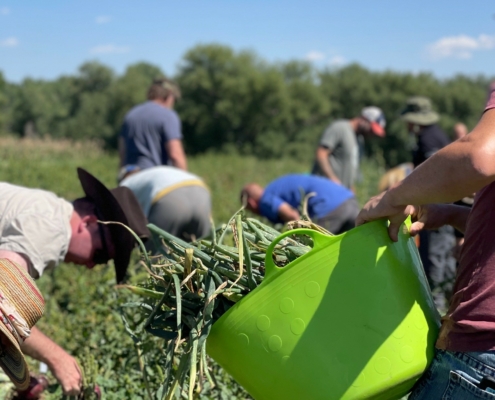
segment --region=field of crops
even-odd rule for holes
[[[140,342],[133,341],[124,328],[121,317],[120,306],[137,298],[129,291],[116,289],[113,268],[98,267],[91,271],[72,265],[62,265],[43,276],[38,282],[46,301],[46,313],[38,326],[71,353],[92,366],[88,379],[95,379],[107,399],[149,399],[154,398],[149,388],[158,386],[163,380],[163,364],[166,356],[164,341],[150,335],[141,337]],[[50,190],[67,199],[73,199],[82,194],[76,175],[76,166],[85,167],[110,187],[114,186],[117,168],[117,155],[103,152],[95,143],[75,144],[67,142],[39,141],[28,142],[9,138],[0,138],[0,180],[32,187],[39,187]],[[212,154],[189,158],[189,169],[204,178],[211,190],[213,201],[213,215],[216,225],[226,222],[239,207],[239,191],[244,183],[257,180],[261,185],[280,175],[287,173],[306,173],[311,166],[311,153],[306,161],[296,161],[288,157],[276,160],[259,160],[253,157],[242,157],[235,154]],[[249,397],[234,381],[217,366],[213,365],[212,374],[218,385],[213,389],[206,387],[202,399],[241,399]],[[358,197],[361,203],[376,192],[376,183],[383,170],[365,159],[363,169],[363,178],[358,187]],[[135,265],[131,270],[131,284],[138,284],[149,275],[142,267]],[[60,399],[60,389],[55,384],[50,387],[52,394],[47,399]],[[31,367],[37,372],[39,366],[33,361]],[[140,256],[136,252],[135,261]]]

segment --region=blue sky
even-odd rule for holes
[[[73,74],[82,63],[89,60],[98,60],[122,74],[127,65],[140,61],[146,61],[160,66],[167,75],[174,75],[185,52],[197,44],[220,43],[237,50],[251,50],[270,63],[297,59],[310,61],[318,67],[338,67],[355,61],[374,71],[387,70],[417,72],[427,71],[442,79],[458,74],[495,76],[495,2],[484,0],[457,2],[445,0],[419,0],[411,1],[389,0],[304,0],[207,0],[175,1],[44,0],[8,1],[0,0],[0,69],[8,81],[18,82],[27,77],[52,79],[64,74]]]

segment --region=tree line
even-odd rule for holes
[[[196,46],[185,53],[175,76],[168,76],[179,84],[183,98],[175,105],[182,121],[186,151],[190,154],[212,151],[235,151],[264,158],[289,156],[304,159],[311,158],[319,137],[328,123],[337,118],[351,118],[359,114],[362,106],[377,105],[383,109],[388,122],[386,139],[370,140],[366,145],[367,154],[390,166],[410,159],[411,139],[404,124],[398,117],[407,97],[414,95],[429,96],[441,117],[440,124],[449,134],[456,122],[463,122],[472,129],[481,114],[486,97],[486,89],[492,78],[483,76],[472,77],[460,75],[447,79],[439,79],[429,73],[373,72],[357,64],[352,64],[338,69],[332,68],[316,69],[310,63],[299,61],[280,63],[268,63],[249,50],[237,52],[227,46],[210,44]],[[130,65],[120,77],[109,67],[95,61],[84,63],[73,76],[62,76],[54,80],[37,80],[29,78],[18,84],[6,82],[0,70],[0,134],[14,134],[22,136],[46,136],[79,140],[99,140],[109,149],[115,149],[123,117],[131,107],[145,100],[148,87],[152,80],[166,75],[157,66],[142,62]]]

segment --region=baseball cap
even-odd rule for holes
[[[383,111],[379,108],[375,106],[370,106],[363,108],[361,112],[361,116],[370,122],[372,131],[376,136],[383,137],[385,136],[385,132],[386,120]]]

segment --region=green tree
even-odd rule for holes
[[[227,142],[246,151],[254,151],[257,135],[271,131],[286,131],[290,117],[289,99],[283,77],[279,70],[261,61],[251,52],[241,52],[237,54],[228,47],[219,45],[199,45],[185,54],[177,79],[183,94],[183,99],[177,106],[183,122],[183,127],[188,151],[197,152],[209,149],[221,149]]]
[[[73,79],[62,78],[58,81],[50,82],[39,80],[27,79],[23,81],[18,89],[14,100],[13,113],[14,122],[12,126],[14,131],[22,135],[52,135],[57,136],[58,130],[58,122],[67,119],[70,115],[72,100],[70,97],[71,90],[67,91],[66,84]]]
[[[7,90],[8,85],[3,76],[2,72],[0,70],[0,134],[4,133],[7,131],[10,120],[10,113],[11,111],[9,107],[9,102]]]
[[[182,121],[187,153],[233,150],[266,158],[290,156],[310,163],[319,137],[327,125],[334,119],[355,117],[364,106],[375,105],[383,109],[388,122],[386,138],[366,141],[366,154],[382,165],[392,166],[410,159],[412,138],[408,133],[405,124],[398,118],[408,96],[419,95],[430,97],[441,118],[439,124],[449,135],[455,122],[463,122],[472,129],[483,109],[489,78],[458,75],[449,79],[441,80],[428,73],[411,74],[391,71],[375,72],[354,63],[339,69],[316,70],[310,63],[295,61],[273,64],[267,63],[252,52],[246,51],[237,52],[227,46],[216,44],[195,46],[185,53],[175,78],[182,90],[183,98],[176,106]],[[165,76],[158,66],[143,62],[131,65],[118,77],[111,68],[95,61],[83,63],[75,75],[61,77],[51,81],[27,79],[20,84],[9,84],[0,73],[0,132],[7,130],[21,135],[28,134],[48,135],[79,140],[98,139],[109,148],[116,148],[118,135],[125,114],[135,105],[145,101],[148,88],[153,79]]]
[[[330,100],[322,92],[319,88],[317,71],[307,62],[293,61],[279,65],[279,69],[283,75],[289,110],[286,126],[281,129],[274,130],[256,135],[256,154],[268,157],[281,157],[288,156],[302,160],[308,159],[314,151],[318,139],[330,114],[331,106]]]

